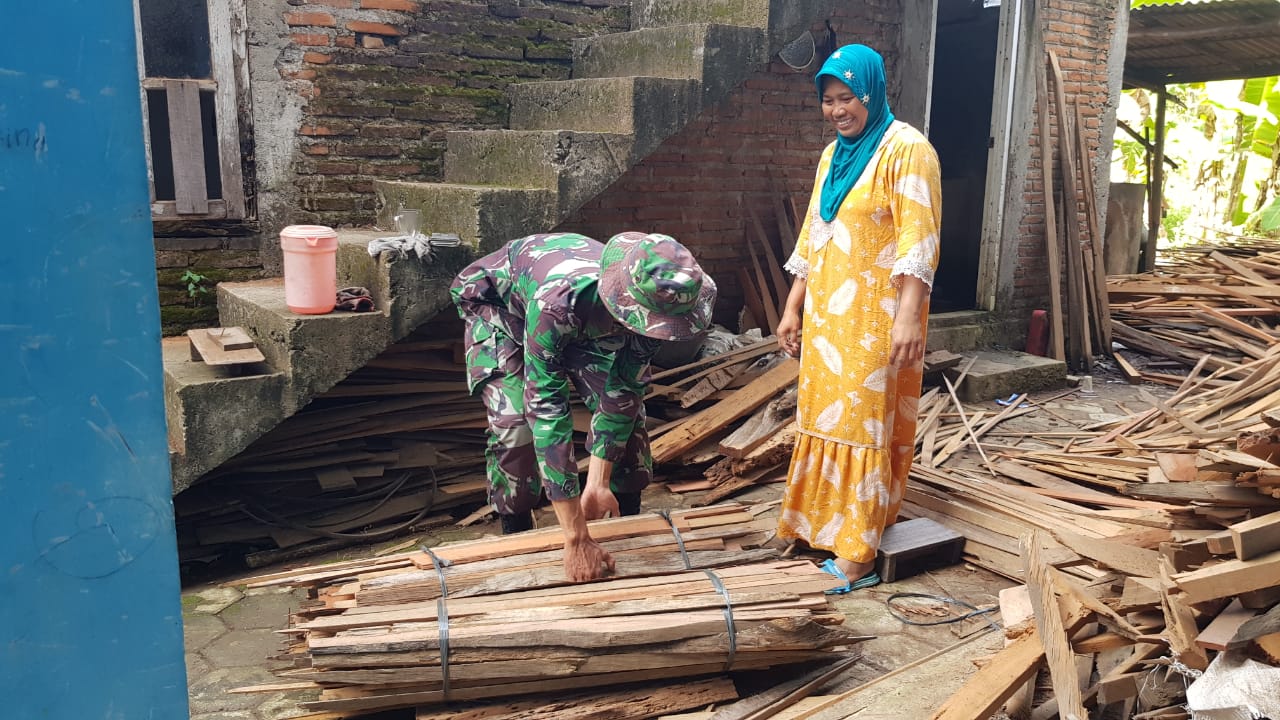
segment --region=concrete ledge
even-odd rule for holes
[[[557,193],[560,216],[566,216],[605,189],[630,168],[636,159],[632,152],[632,135],[559,131],[498,131],[464,131],[447,133],[449,151],[445,156],[445,178],[448,183],[551,189]]]
[[[369,290],[377,309],[390,313],[390,342],[398,341],[451,305],[448,290],[454,278],[477,255],[470,247],[436,248],[430,261],[422,261],[414,257],[394,259],[385,256],[373,259],[367,252],[368,243],[375,238],[388,236],[393,233],[365,230],[339,230],[338,271],[341,284],[364,286]]]
[[[390,319],[384,312],[354,313],[339,311],[323,315],[296,315],[285,304],[283,277],[264,280],[239,283],[222,283],[218,287],[219,316],[225,326],[242,326],[256,340],[268,363],[288,377],[288,385],[279,400],[286,417],[301,409],[314,396],[327,390],[382,351],[390,342]]]
[[[1065,362],[1016,351],[974,351],[963,353],[968,358],[977,358],[956,390],[958,395],[964,402],[979,402],[999,398],[1006,398],[1013,394],[1064,387],[1066,383],[1067,370]],[[943,371],[954,381],[968,363],[967,359],[957,367]]]
[[[830,16],[840,0],[632,0],[632,30],[700,23],[744,26],[768,30],[770,55],[812,26],[814,22]]]
[[[185,337],[164,338],[162,344],[165,378],[165,405],[171,451],[170,455],[173,493],[181,492],[203,475],[243,450],[286,417],[279,400],[286,384],[283,373],[261,366],[254,368],[254,374],[233,377],[228,371],[190,360],[189,344]]]
[[[946,350],[955,352],[994,347],[1022,348],[1025,340],[1026,322],[997,316],[990,312],[973,310],[930,314],[928,324],[927,351]]]
[[[692,24],[636,30],[626,33],[613,33],[574,41],[574,77],[579,78],[633,77],[641,67],[645,76],[700,80],[703,106],[713,104],[724,98],[751,72],[768,61],[767,45],[763,28],[727,25]]]
[[[464,243],[483,252],[488,252],[515,238],[555,227],[559,220],[557,195],[554,191],[433,183],[375,181],[375,188],[380,204],[378,222],[381,227],[393,227],[392,217],[400,206],[422,210],[422,232],[456,233],[461,237]]]

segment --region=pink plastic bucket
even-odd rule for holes
[[[324,314],[333,311],[336,301],[336,267],[337,233],[329,227],[314,225],[295,225],[284,228],[280,233],[283,256],[283,264],[286,306],[293,312],[300,314]]]

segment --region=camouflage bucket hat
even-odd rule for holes
[[[709,329],[717,286],[702,270],[690,252],[676,240],[666,235],[625,232],[611,238],[602,252],[599,294],[611,314],[633,332],[656,339],[677,341],[695,338]]]

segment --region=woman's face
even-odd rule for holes
[[[824,118],[835,126],[838,133],[845,138],[852,139],[860,135],[865,128],[868,117],[868,110],[847,85],[833,77],[824,77],[822,103]]]

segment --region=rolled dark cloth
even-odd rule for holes
[[[350,287],[337,290],[336,309],[357,312],[372,312],[375,308],[374,303],[367,289],[362,287]]]

